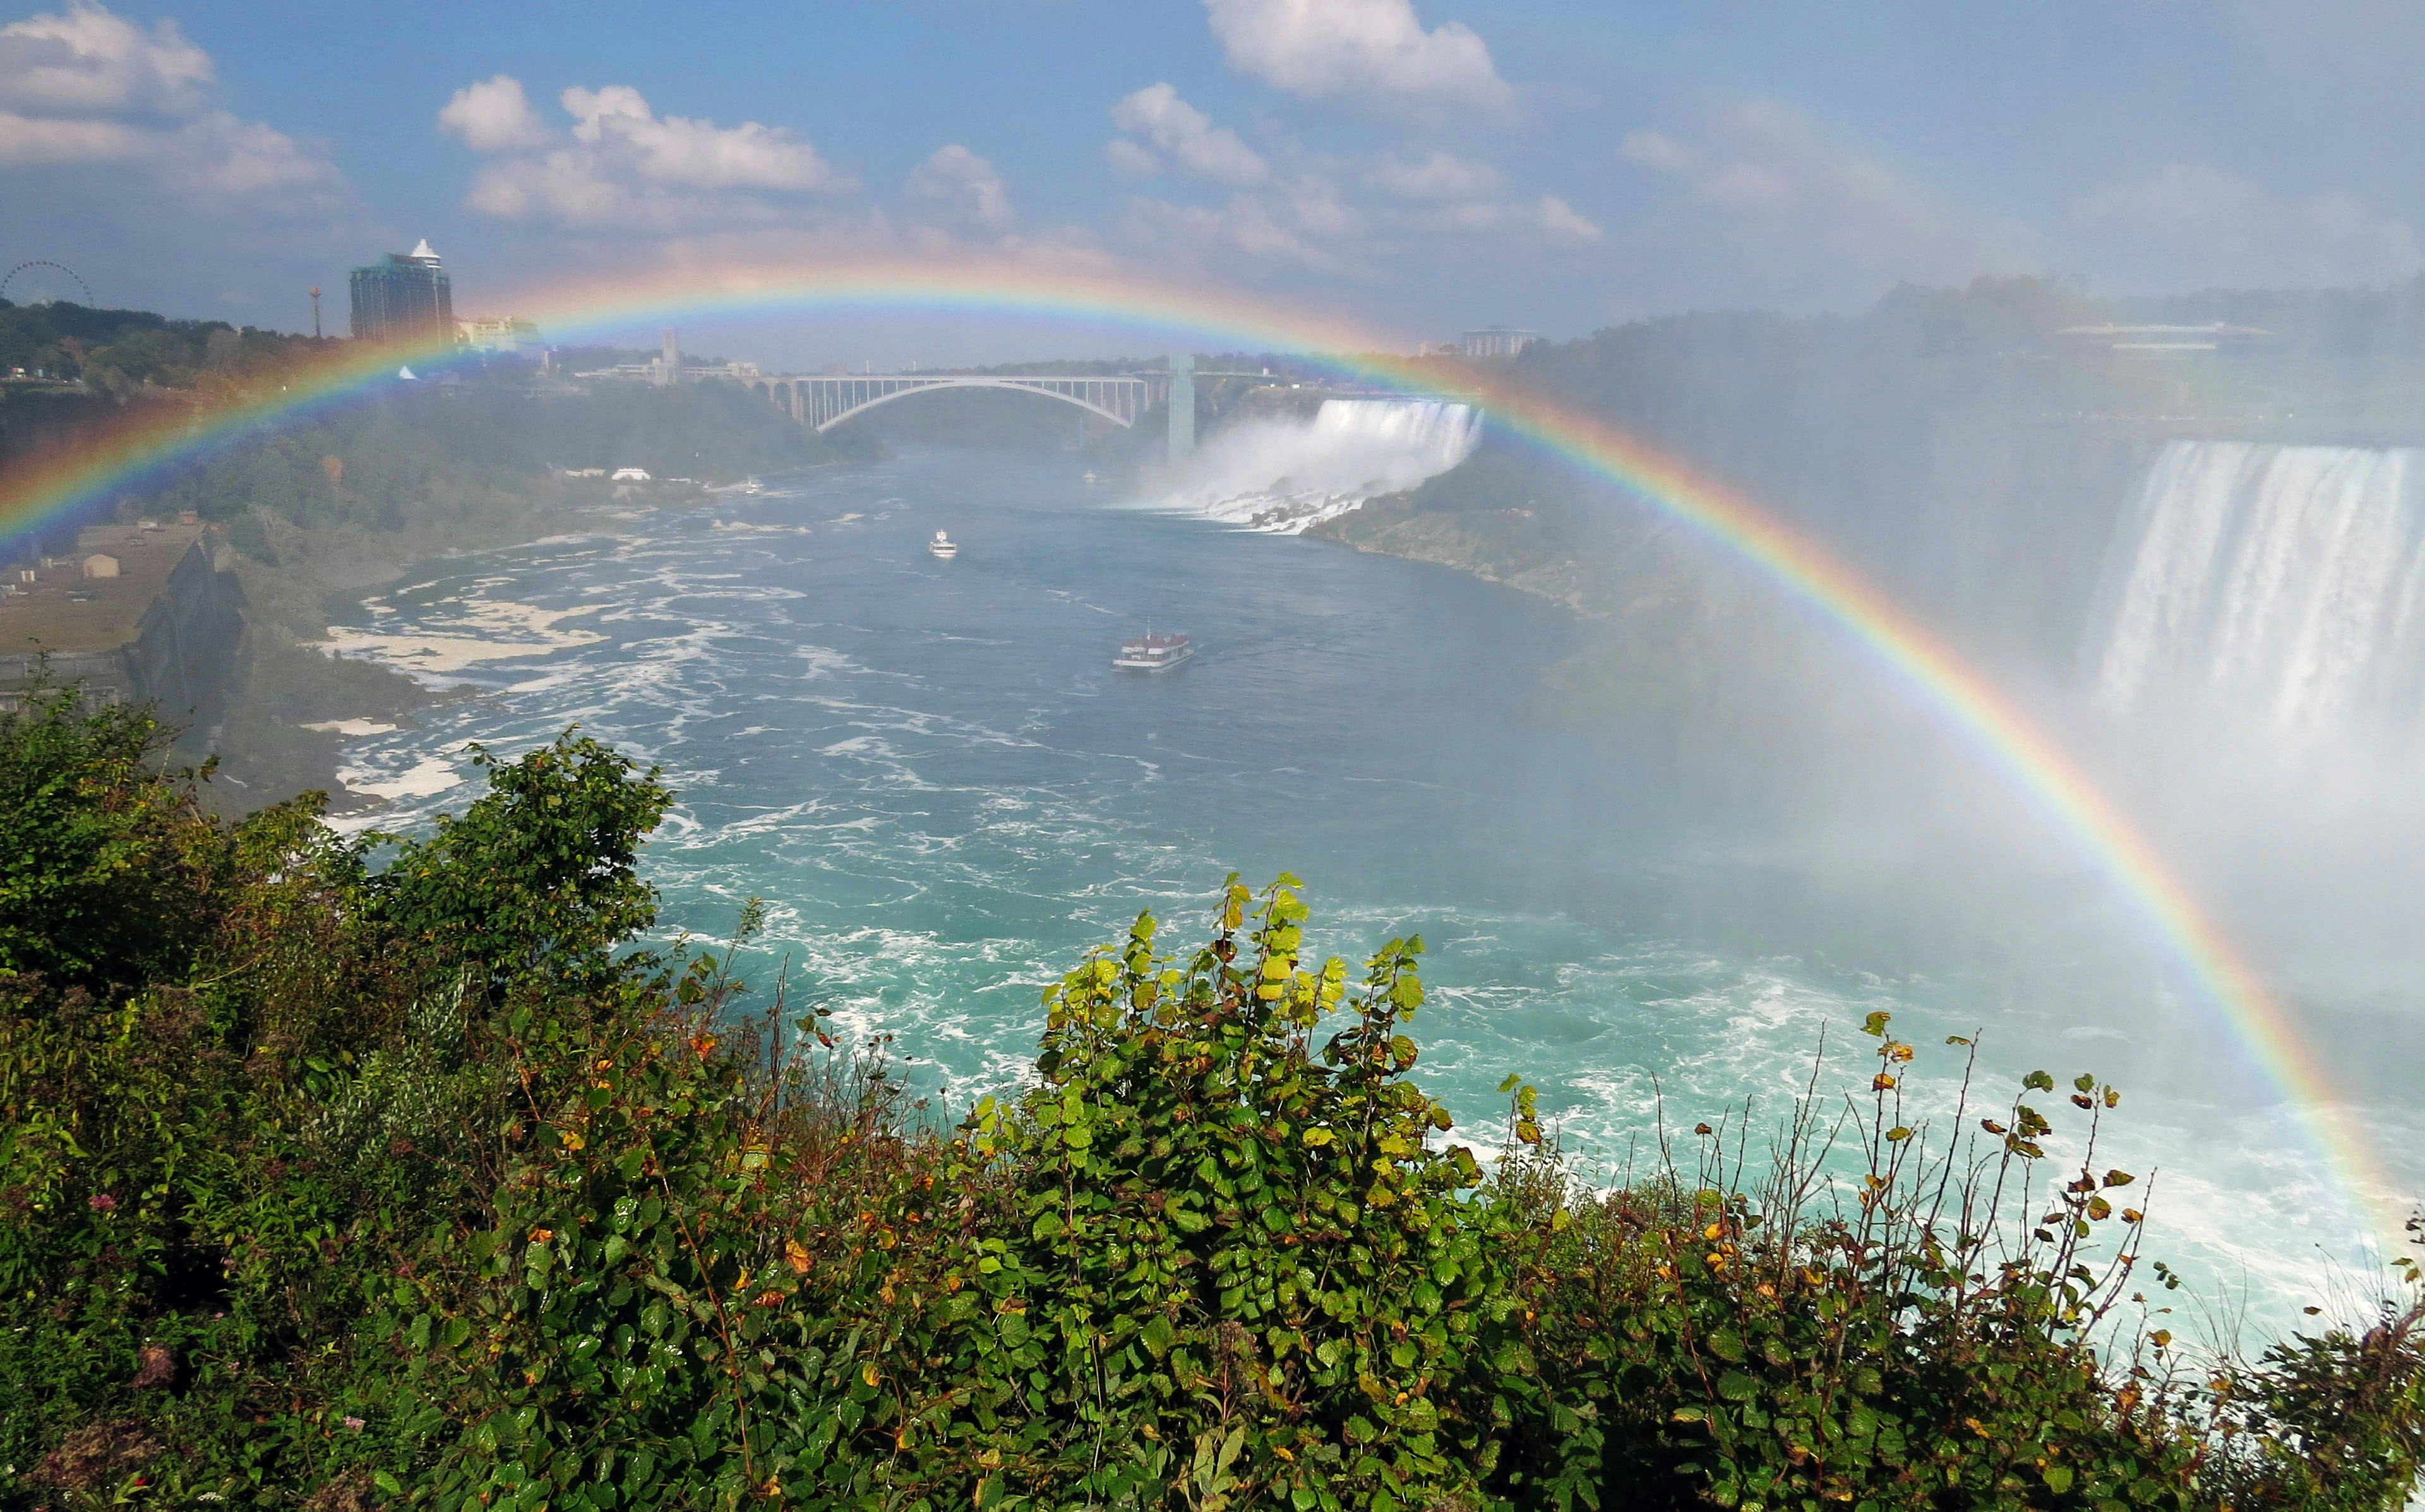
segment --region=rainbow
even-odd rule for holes
[[[1600,420],[1484,376],[1475,384],[1494,421],[1613,484],[1739,563],[1832,625],[1913,690],[2098,860],[2294,1112],[2335,1180],[2350,1213],[2388,1247],[2399,1240],[2403,1202],[2293,1018],[2146,838],[2070,755],[2007,695],[1849,565],[1751,501]],[[1387,385],[1427,390],[1437,379],[1405,359],[1375,355],[1404,343],[1338,319],[1234,294],[1169,288],[1102,272],[1068,272],[1019,264],[888,262],[676,272],[544,289],[522,302],[504,301],[560,340],[675,321],[843,310],[953,312],[1151,328],[1257,349],[1282,347],[1323,353],[1340,369]],[[297,373],[281,387],[137,416],[74,454],[40,458],[0,479],[0,544],[63,522],[116,495],[149,486],[173,469],[393,382],[400,363],[442,360],[444,351],[383,348]]]

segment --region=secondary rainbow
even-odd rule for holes
[[[2352,1213],[2387,1245],[2397,1239],[2404,1204],[2294,1020],[2158,851],[2076,761],[2015,703],[1847,564],[1747,499],[1603,422],[1486,376],[1473,383],[1494,420],[1622,487],[1816,612],[1909,685],[2088,849],[2139,907],[2151,932],[2191,975],[2303,1123]],[[1404,343],[1335,318],[1242,294],[1145,283],[1120,276],[998,263],[891,263],[682,271],[538,290],[534,298],[503,301],[559,339],[681,321],[816,310],[950,311],[1150,328],[1253,347],[1304,349],[1344,371],[1397,387],[1427,389],[1437,375],[1384,353]],[[167,470],[395,381],[399,364],[443,358],[437,347],[379,349],[297,373],[285,387],[134,419],[72,454],[44,458],[0,478],[0,544],[154,481]]]

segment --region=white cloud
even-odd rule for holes
[[[1316,245],[1316,234],[1305,227],[1289,224],[1288,206],[1277,206],[1257,196],[1239,194],[1220,208],[1146,200],[1132,203],[1128,234],[1132,241],[1153,248],[1156,262],[1238,273],[1240,257],[1250,263],[1276,264],[1331,274],[1356,272],[1352,261]]]
[[[565,109],[575,119],[574,138],[624,161],[648,180],[690,188],[815,192],[854,187],[854,182],[824,162],[811,145],[784,130],[748,121],[732,128],[716,128],[712,121],[674,116],[656,118],[637,89],[615,85],[598,91],[569,88],[560,98]]]
[[[1655,131],[1636,131],[1626,134],[1617,150],[1619,159],[1662,172],[1681,174],[1694,172],[1703,166],[1704,158],[1700,152]]]
[[[149,31],[88,0],[75,0],[64,13],[40,13],[0,28],[0,104],[54,116],[128,115],[180,117],[203,109],[217,78],[210,56],[181,34],[174,21],[162,20]]]
[[[1532,207],[1534,216],[1540,228],[1554,236],[1579,242],[1594,243],[1600,240],[1603,233],[1598,225],[1573,210],[1566,202],[1555,196],[1545,195]]]
[[[1545,195],[1530,203],[1482,199],[1445,205],[1420,216],[1415,223],[1434,230],[1477,232],[1539,232],[1553,240],[1579,243],[1596,243],[1604,236],[1601,229],[1556,196]]]
[[[1269,173],[1267,163],[1227,127],[1215,127],[1208,117],[1183,100],[1166,81],[1139,89],[1114,104],[1111,115],[1118,129],[1144,136],[1192,172],[1225,184],[1243,186],[1261,183]],[[1115,166],[1140,167],[1142,152],[1124,161],[1115,155]]]
[[[702,119],[656,115],[641,93],[627,86],[566,88],[559,101],[570,119],[570,141],[542,152],[515,150],[558,139],[530,112],[518,82],[503,75],[459,91],[441,113],[441,124],[496,159],[476,174],[466,203],[484,213],[511,220],[543,217],[572,225],[656,231],[697,222],[763,223],[784,219],[786,201],[856,188],[856,182],[826,162],[811,143],[783,129],[752,121],[727,128]]]
[[[0,166],[18,167],[106,162],[133,158],[145,135],[122,123],[108,120],[30,118],[11,112],[0,112]]]
[[[214,104],[216,72],[212,57],[164,19],[148,29],[85,0],[61,12],[39,14],[0,28],[0,167],[14,169],[72,168],[81,176],[69,190],[77,197],[152,205],[163,195],[197,208],[224,208],[252,216],[323,216],[350,206],[342,175],[321,150],[260,122],[246,120]]]
[[[1162,164],[1156,155],[1129,138],[1116,136],[1107,143],[1104,150],[1105,155],[1116,172],[1127,178],[1140,178],[1149,176],[1160,171]]]
[[[2406,223],[2378,215],[2350,194],[2331,190],[2296,199],[2274,196],[2251,181],[2208,167],[2176,163],[2142,179],[2109,185],[2079,199],[2069,207],[2071,227],[2104,276],[2125,287],[2154,289],[2237,286],[2368,284],[2406,278],[2425,267],[2416,231]]]
[[[476,152],[490,153],[544,146],[555,136],[529,103],[520,80],[503,72],[458,90],[437,116],[441,129],[458,136]]]
[[[1459,159],[1444,151],[1436,151],[1419,164],[1386,159],[1372,171],[1373,182],[1391,193],[1406,199],[1461,200],[1478,199],[1496,192],[1501,175],[1489,166]]]
[[[906,189],[915,198],[947,205],[983,227],[999,230],[1014,218],[1004,181],[990,161],[956,143],[939,148],[911,174]]]
[[[1876,277],[1957,283],[1983,272],[2021,271],[2033,261],[2015,254],[2012,244],[2030,239],[2009,229],[1983,226],[1942,207],[1880,163],[1825,138],[1797,113],[1775,103],[1756,102],[1734,108],[1720,120],[1715,141],[1697,147],[1651,130],[1630,133],[1618,149],[1619,158],[1688,185],[1694,199],[1728,222],[1744,237],[1822,249]]]
[[[1498,73],[1482,39],[1465,25],[1451,21],[1426,31],[1408,0],[1204,0],[1211,24],[1231,65],[1285,90],[1308,97],[1380,94],[1439,102],[1497,106],[1511,100],[1513,92]]]

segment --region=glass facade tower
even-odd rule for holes
[[[355,340],[382,342],[411,342],[429,343],[452,342],[456,331],[449,279],[425,238],[410,253],[390,254],[379,263],[354,269],[350,275],[351,333]]]

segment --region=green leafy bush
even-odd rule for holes
[[[1361,974],[1305,959],[1297,884],[1227,888],[1204,946],[1165,954],[1150,915],[1050,990],[1034,1085],[939,1127],[871,1048],[841,1048],[819,1010],[748,1001],[734,961],[763,915],[753,903],[728,950],[629,950],[654,916],[637,852],[670,798],[655,776],[573,733],[518,760],[489,759],[490,792],[424,838],[340,840],[302,804],[220,824],[155,765],[161,733],[137,714],[81,715],[64,699],[0,719],[0,762],[40,858],[15,872],[0,1019],[0,1506],[821,1507],[1556,1508],[2395,1508],[2417,1479],[2425,1389],[2415,1297],[2395,1298],[2370,1325],[2284,1340],[2254,1361],[2195,1357],[2134,1311],[2145,1228],[2127,1172],[2096,1170],[2094,1130],[2120,1094],[2041,1074],[1954,1139],[1905,1122],[1902,1099],[1919,1053],[1874,1015],[1869,1093],[1851,1114],[1798,1106],[1759,1180],[1744,1182],[1742,1130],[1702,1127],[1647,1180],[1610,1192],[1581,1183],[1515,1081],[1502,1149],[1479,1158],[1415,1081],[1420,941],[1388,942]],[[2083,1164],[2055,1172],[2046,1150],[2060,1095],[2087,1125]],[[154,910],[162,928],[98,929],[130,909]]]

